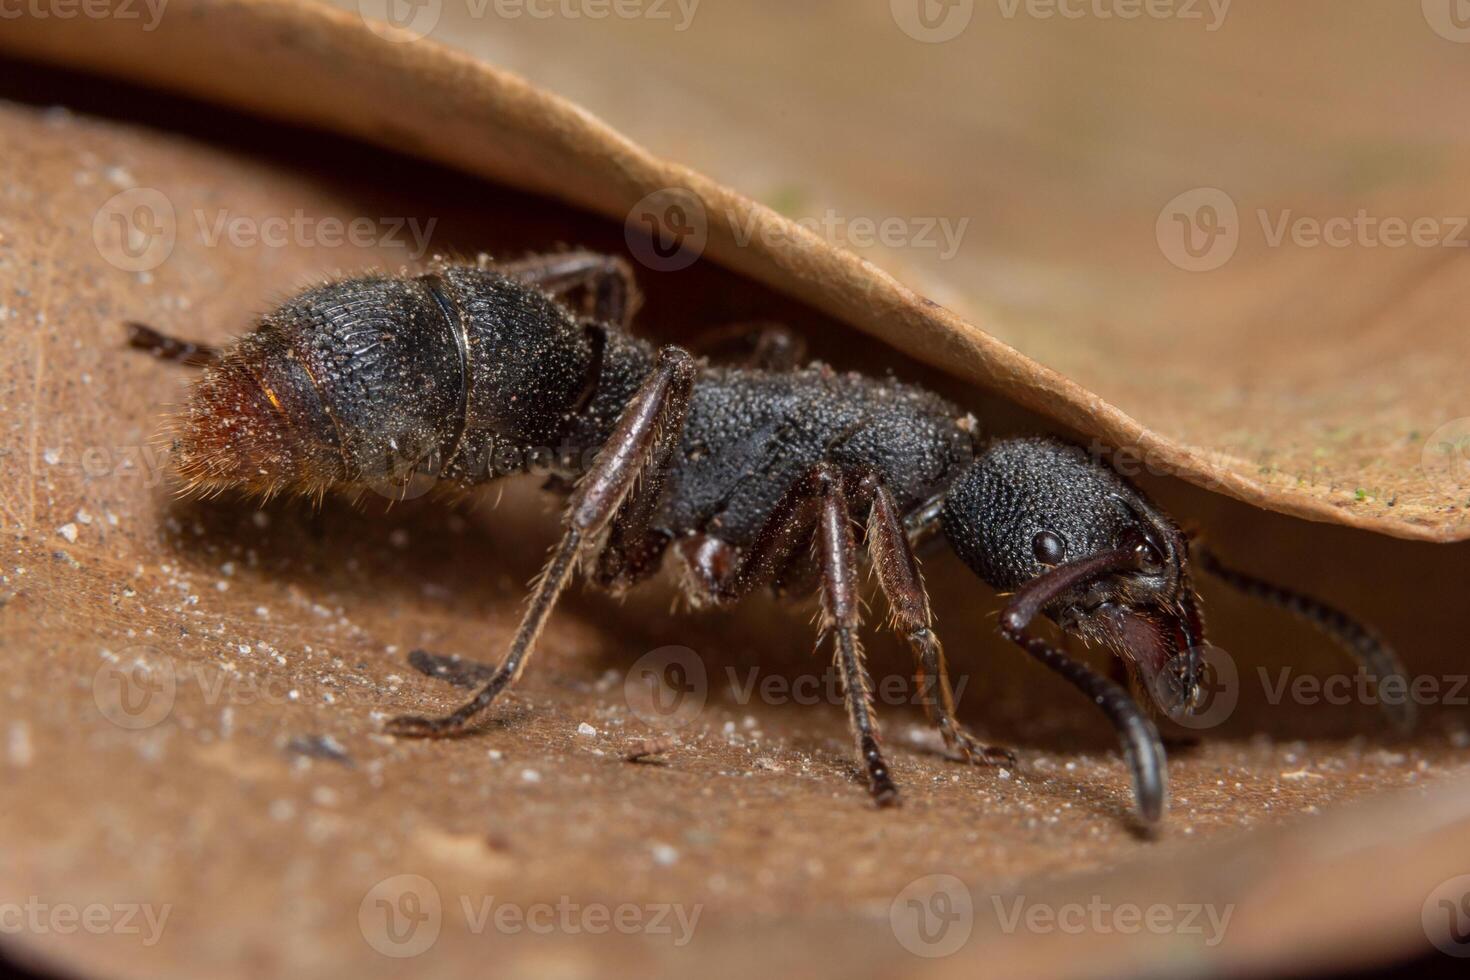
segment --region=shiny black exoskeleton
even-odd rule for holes
[[[1174,522],[1133,486],[1074,446],[1050,438],[989,438],[962,409],[917,386],[799,363],[799,343],[777,328],[757,334],[747,362],[714,366],[673,345],[657,349],[626,331],[637,300],[631,273],[619,259],[573,251],[504,265],[449,265],[415,276],[365,275],[308,289],[265,316],[256,330],[220,352],[134,326],[134,344],[206,368],[175,428],[178,469],[192,487],[206,491],[405,487],[428,478],[466,487],[535,468],[549,471],[568,495],[564,537],[546,567],[507,655],[473,699],[448,717],[394,719],[393,734],[436,736],[461,730],[519,677],[558,596],[579,567],[606,589],[623,589],[650,575],[672,556],[695,603],[735,601],[758,588],[820,591],[823,635],[830,635],[857,745],[874,799],[886,805],[898,796],[881,751],[859,639],[858,546],[864,544],[896,623],[914,650],[925,709],[951,749],[974,763],[1011,761],[1010,752],[980,745],[960,724],[914,549],[921,540],[941,536],[982,580],[1008,595],[1000,631],[1087,694],[1119,728],[1143,820],[1159,821],[1167,799],[1164,753],[1155,726],[1121,686],[1066,656],[1029,630],[1038,614],[1116,651],[1163,713],[1179,718],[1199,703],[1204,628],[1191,578],[1190,544]],[[1338,635],[1380,677],[1401,671],[1391,651],[1371,633],[1320,603],[1230,571],[1206,557],[1203,565],[1241,588],[1294,609]]]

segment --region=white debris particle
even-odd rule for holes
[[[652,848],[654,862],[663,866],[671,866],[679,860],[679,853],[677,849],[665,843],[655,843]]]
[[[231,584],[227,581],[222,579],[216,581],[215,586],[216,590],[220,592],[225,592],[229,590]]]
[[[539,771],[532,769],[526,769],[521,772],[521,777],[524,782],[531,783],[539,783],[542,777]]]
[[[499,761],[503,759],[504,754],[501,750],[495,749],[489,749],[487,755],[493,761]]]
[[[261,606],[257,606],[254,611],[257,616],[261,618],[269,618],[269,611],[267,607]]]
[[[289,821],[295,814],[295,806],[290,800],[280,799],[272,802],[269,808],[269,816],[274,820],[281,822]]]
[[[1009,780],[1013,777],[1011,773],[1008,769],[1002,768],[998,770],[998,775],[1001,780]]]
[[[587,722],[583,722],[578,725],[577,733],[582,736],[589,737],[595,737],[597,734],[597,729]]]
[[[57,528],[57,532],[70,543],[75,543],[78,538],[78,529],[75,523],[68,523]]]
[[[1296,781],[1312,779],[1319,780],[1324,780],[1326,777],[1305,769],[1295,770],[1281,773],[1281,778],[1283,779]]]
[[[11,765],[17,768],[29,767],[34,758],[34,749],[31,737],[31,731],[29,723],[22,721],[11,722],[8,734],[8,757]]]
[[[74,515],[77,522],[83,525],[90,525],[93,520],[92,516],[86,509],[79,509]]]
[[[252,515],[252,522],[255,527],[263,529],[270,524],[270,516],[266,512],[257,510]]]
[[[395,528],[389,535],[389,541],[392,546],[399,549],[403,549],[408,547],[410,539],[407,531],[401,528]]]
[[[56,465],[60,462],[61,458],[60,450],[55,448],[46,448],[43,453],[43,460],[49,465]]]

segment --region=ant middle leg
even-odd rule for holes
[[[878,483],[874,491],[867,532],[871,560],[890,609],[892,625],[904,634],[915,656],[916,677],[926,716],[941,734],[947,748],[972,764],[1015,765],[1017,759],[1009,749],[984,745],[957,720],[954,695],[941,642],[932,627],[932,615],[926,588],[895,501],[887,488]]]
[[[520,677],[554,605],[589,548],[599,541],[632,493],[639,480],[659,463],[659,449],[664,438],[677,439],[685,419],[696,372],[695,360],[679,347],[669,346],[660,350],[656,367],[622,413],[613,433],[569,498],[564,535],[534,586],[531,601],[508,651],[492,677],[472,699],[450,714],[442,717],[401,716],[389,721],[386,729],[393,735],[438,737],[459,733]]]
[[[858,633],[860,624],[860,603],[852,521],[841,476],[834,467],[823,465],[816,472],[816,488],[820,502],[817,536],[817,552],[821,575],[822,634],[833,636],[835,661],[841,674],[850,723],[868,778],[869,792],[878,807],[896,804],[899,796],[880,748],[880,737],[873,706],[871,689]]]
[[[843,683],[844,697],[859,756],[863,760],[871,796],[880,807],[895,804],[899,796],[883,754],[859,637],[860,601],[851,515],[841,473],[829,463],[820,463],[786,492],[749,547],[741,552],[716,538],[700,535],[680,540],[675,546],[688,571],[690,592],[695,601],[732,602],[777,581],[783,570],[815,542],[820,581],[822,637],[833,636],[834,661]]]

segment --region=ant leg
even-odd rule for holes
[[[220,355],[220,348],[183,340],[166,335],[144,324],[129,321],[124,324],[128,330],[128,342],[131,347],[150,353],[161,360],[173,361],[192,367],[203,367],[216,363]]]
[[[846,703],[859,754],[866,768],[870,793],[878,807],[897,803],[897,791],[880,748],[878,727],[873,709],[869,678],[863,662],[863,652],[858,634],[860,619],[855,549],[851,517],[840,474],[825,464],[816,471],[816,487],[820,502],[817,539],[818,559],[821,570],[821,632],[834,638],[835,660],[842,677]]]
[[[1027,627],[1046,606],[1068,590],[1092,578],[1126,566],[1130,557],[1127,551],[1105,553],[1057,567],[1026,583],[1014,594],[1000,615],[1000,633],[1081,690],[1100,708],[1121,736],[1124,755],[1132,776],[1139,815],[1150,826],[1162,819],[1167,803],[1167,773],[1165,753],[1156,727],[1125,689],[1052,647],[1046,641],[1029,633]]]
[[[650,463],[640,476],[636,487],[621,507],[611,524],[604,546],[598,556],[592,578],[596,584],[616,594],[655,572],[670,539],[666,533],[649,528],[662,498],[663,487],[674,455],[680,447],[681,427],[670,426],[665,428],[651,454]]]
[[[749,323],[734,323],[705,333],[695,340],[693,351],[717,362],[726,362],[742,367],[776,372],[793,371],[804,363],[806,352],[805,340],[789,328],[779,323],[761,321]]]
[[[895,501],[887,488],[879,484],[876,488],[869,516],[867,536],[871,559],[890,609],[892,625],[904,634],[915,656],[917,681],[927,717],[940,732],[948,750],[959,753],[968,763],[1016,765],[1015,755],[1007,749],[982,745],[956,718],[954,695],[941,642],[933,631],[930,603],[917,560],[911,548]]]
[[[656,368],[625,408],[613,433],[569,498],[565,533],[534,587],[531,600],[509,650],[490,681],[468,702],[447,716],[434,718],[403,716],[391,720],[386,727],[391,734],[409,736],[445,736],[460,731],[520,677],[549,614],[587,548],[600,538],[646,471],[666,433],[677,433],[683,426],[697,365],[687,352],[673,345],[660,349]]]
[[[1313,597],[1257,578],[1224,565],[1212,551],[1197,544],[1191,549],[1200,567],[1209,574],[1244,594],[1285,610],[1317,628],[1340,644],[1368,673],[1376,678],[1381,692],[1391,679],[1400,691],[1399,697],[1379,697],[1380,706],[1398,731],[1405,733],[1411,731],[1416,721],[1415,703],[1407,695],[1409,688],[1406,669],[1394,650],[1373,630],[1334,607]]]
[[[567,252],[535,255],[511,262],[493,264],[493,268],[503,274],[540,287],[559,298],[579,288],[588,290],[588,302],[582,311],[600,322],[611,323],[626,328],[641,302],[631,266],[620,257],[584,250],[575,250]]]

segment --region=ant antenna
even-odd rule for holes
[[[1409,688],[1405,668],[1395,652],[1378,634],[1340,610],[1314,597],[1268,582],[1227,566],[1208,548],[1198,544],[1193,548],[1195,560],[1204,571],[1242,593],[1284,610],[1309,623],[1339,643],[1378,683],[1380,705],[1394,727],[1401,733],[1411,732],[1416,720],[1416,707],[1408,695]],[[1384,682],[1397,677],[1401,697],[1390,699],[1383,697]]]

